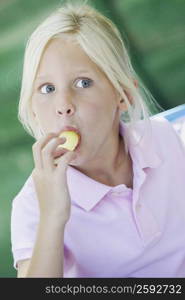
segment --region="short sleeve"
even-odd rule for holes
[[[34,187],[34,183],[31,174],[20,191],[12,201],[11,220],[11,241],[12,251],[14,262],[14,267],[17,271],[17,262],[20,260],[27,259],[31,258],[36,236],[37,228],[39,220],[39,209],[38,202],[36,194]]]
[[[37,229],[40,217],[38,201],[31,174],[20,191],[12,201],[11,222],[11,239],[12,251],[14,263],[13,265],[16,270],[18,269],[17,263],[18,261],[31,258],[36,238]],[[76,266],[74,257],[70,250],[66,247],[64,242],[64,277],[76,277]]]
[[[167,120],[166,119],[167,125],[170,129],[171,129],[172,133],[175,137],[179,145],[182,149],[184,152],[185,150],[185,121],[182,122],[182,121],[176,124],[175,122],[174,124]]]
[[[154,115],[153,122],[157,124],[156,122],[157,120],[160,127],[160,122],[165,129],[164,132],[166,139],[164,139],[166,144],[168,138],[170,140],[168,141],[173,141],[173,145],[172,145],[177,152],[177,148],[181,153],[181,154],[185,155],[185,128],[183,127],[185,124],[185,123],[181,123],[181,127],[176,128],[175,125],[174,125],[164,117],[155,117]],[[162,131],[162,128],[161,129]]]

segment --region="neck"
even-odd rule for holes
[[[95,168],[87,169],[86,170],[78,168],[78,170],[82,172],[89,177],[97,181],[106,185],[113,186],[115,186],[121,184],[125,184],[127,187],[132,188],[133,184],[132,185],[133,180],[132,167],[132,162],[129,152],[127,156],[125,149],[123,138],[119,135],[117,150],[114,155],[111,162],[111,159],[103,159],[106,164],[106,165],[99,164],[100,167]]]

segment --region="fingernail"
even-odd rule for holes
[[[66,141],[66,138],[64,137],[60,138],[59,137],[59,141],[64,142]]]

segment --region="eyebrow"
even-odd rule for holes
[[[49,74],[43,75],[42,74],[38,76],[34,79],[37,80],[39,80],[51,78],[53,77]],[[73,72],[78,73],[89,73],[89,70],[83,69],[78,70],[78,69]]]

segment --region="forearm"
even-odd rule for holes
[[[63,253],[64,237],[64,233],[65,223],[60,217],[56,217],[52,216],[53,217],[41,217],[38,227],[37,234],[32,256],[29,267],[27,272],[26,277],[38,277],[63,278],[63,259],[64,255]]]

